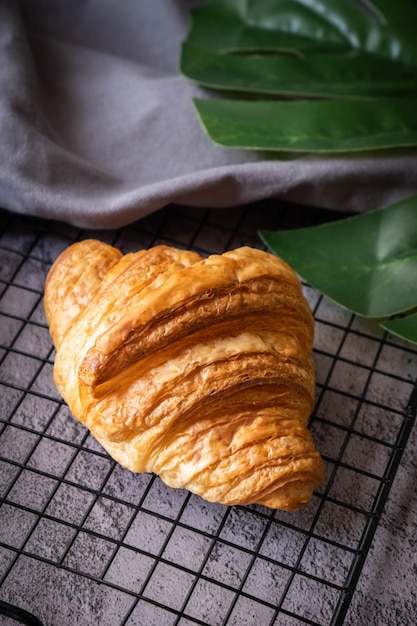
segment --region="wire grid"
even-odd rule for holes
[[[228,507],[209,503],[185,491],[169,489],[155,475],[134,475],[118,466],[71,415],[54,388],[52,373],[54,354],[43,312],[43,287],[48,268],[61,251],[75,240],[94,236],[117,246],[125,252],[161,243],[192,248],[205,255],[248,244],[262,248],[256,230],[308,225],[335,215],[268,202],[225,210],[208,210],[170,206],[118,231],[84,231],[68,225],[0,212],[0,599],[36,614],[44,625],[166,625],[342,625],[416,414],[416,351],[326,300],[307,285],[303,286],[317,321],[314,354],[317,376],[317,401],[309,426],[325,461],[325,479],[309,505],[297,512],[272,511],[262,506]]]

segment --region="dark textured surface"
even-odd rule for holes
[[[291,228],[333,218],[334,214],[269,201],[231,210],[207,210],[170,206],[120,231],[82,231],[62,223],[41,221],[0,212],[0,599],[34,612],[47,626],[208,624],[212,626],[327,624],[342,623],[343,599],[355,591],[344,624],[378,626],[414,624],[417,606],[414,583],[417,572],[415,541],[417,521],[415,429],[410,432],[414,410],[407,408],[417,375],[417,351],[326,300],[306,285],[304,290],[316,317],[315,358],[317,377],[317,400],[311,423],[314,438],[326,461],[325,479],[309,506],[299,512],[283,513],[256,506],[231,508],[210,504],[186,492],[172,490],[150,474],[136,476],[116,465],[82,426],[73,419],[55,391],[52,375],[54,353],[44,317],[42,302],[44,280],[49,267],[60,251],[77,239],[94,236],[119,246],[124,252],[162,242],[195,249],[204,255],[247,244],[261,246],[256,229]],[[396,467],[406,438],[410,438],[396,473]],[[8,618],[0,619],[0,624],[12,624]]]

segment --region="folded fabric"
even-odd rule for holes
[[[12,211],[60,220],[85,228],[113,228],[125,225],[170,203],[178,203],[191,206],[227,207],[270,197],[327,208],[362,211],[383,206],[417,191],[417,157],[412,151],[392,154],[321,157],[310,155],[281,155],[241,150],[230,150],[214,145],[203,132],[193,109],[192,97],[208,94],[181,75],[178,69],[180,46],[189,26],[188,9],[193,3],[177,0],[120,3],[115,0],[0,0],[0,206]]]

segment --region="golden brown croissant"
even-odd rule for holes
[[[231,505],[258,503],[274,508],[294,509],[306,504],[323,477],[322,459],[314,447],[307,425],[314,398],[314,371],[312,361],[313,318],[294,271],[285,263],[267,252],[247,247],[204,258],[195,252],[162,246],[124,255],[113,247],[95,240],[86,240],[69,246],[53,264],[45,285],[45,311],[56,350],[54,376],[57,388],[77,419],[84,424],[117,462],[135,472],[154,472],[170,486],[188,489],[208,500]]]

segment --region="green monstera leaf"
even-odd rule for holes
[[[399,337],[413,343],[417,344],[417,312],[406,316],[402,316],[392,320],[388,320],[380,324],[382,328]]]
[[[261,101],[253,102],[218,100],[195,100],[196,109],[205,129],[212,141],[225,147],[269,151],[332,153],[365,151],[395,147],[415,147],[417,143],[417,98],[408,98],[384,99],[373,101],[354,101],[338,100],[289,102],[277,101]]]
[[[417,39],[414,32],[417,21],[417,3],[412,0],[327,0],[213,0],[191,11],[192,24],[181,51],[180,68],[187,78],[222,94],[223,99],[200,99],[195,103],[200,121],[213,141],[223,146],[266,150],[351,151],[415,145],[415,125],[410,115],[403,112],[417,107]],[[329,115],[327,99],[335,99],[331,114],[333,132],[320,141],[321,121]],[[305,123],[308,135],[303,137],[304,128],[294,135],[297,120]],[[300,103],[288,102],[288,97],[304,100]],[[287,99],[283,102],[270,102],[271,98]],[[373,107],[377,107],[376,120],[372,114]],[[263,129],[269,127],[274,129],[268,134]],[[408,104],[398,102],[405,97]],[[360,139],[356,141],[358,126]]]
[[[352,217],[312,227],[283,231],[261,231],[260,236],[269,249],[289,263],[300,276],[325,295],[343,307],[359,315],[377,319],[385,329],[412,342],[417,342],[417,195],[413,195],[393,205]]]

